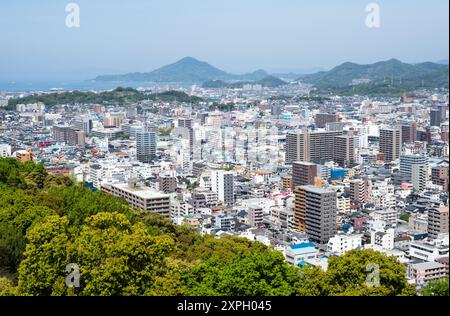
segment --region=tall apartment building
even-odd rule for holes
[[[291,164],[296,161],[317,162],[317,163],[329,161],[332,161],[334,157],[334,149],[335,137],[343,135],[343,131],[314,131],[312,132],[305,130],[304,131],[292,133],[288,133],[286,139],[286,144],[285,148],[286,154],[286,163]]]
[[[167,194],[175,192],[177,188],[177,181],[176,177],[169,175],[160,175],[159,180],[159,190]]]
[[[449,206],[429,210],[428,215],[428,236],[435,239],[438,238],[438,234],[449,234]]]
[[[228,172],[220,170],[213,170],[211,173],[211,181],[212,191],[218,194],[218,200],[222,202],[225,206],[232,206],[234,203],[234,177],[233,172]]]
[[[89,135],[91,132],[93,128],[93,123],[92,119],[88,116],[84,115],[86,116],[81,116],[74,119],[73,125],[75,128],[75,129],[83,131],[86,134],[84,135]]]
[[[356,161],[355,144],[355,137],[350,135],[343,135],[334,137],[334,143],[333,154],[334,158],[333,160],[341,166],[345,166],[354,165]]]
[[[152,131],[149,131],[147,124],[145,123],[141,131],[136,132],[136,157],[138,161],[145,163],[150,163],[156,156],[156,132]]]
[[[416,155],[402,155],[400,158],[400,170],[399,174],[401,182],[406,182],[412,184],[415,191],[421,192],[421,191],[425,190],[428,179],[428,158],[424,156]]]
[[[368,203],[368,186],[369,186],[367,177],[362,179],[355,179],[350,181],[350,197],[353,202],[355,202],[363,204]]]
[[[309,134],[306,130],[305,132],[288,133],[286,137],[286,144],[285,146],[286,158],[285,160],[286,164],[291,164],[296,161],[309,161]]]
[[[70,127],[53,126],[53,127],[52,131],[54,140],[58,142],[62,142],[65,143],[70,146],[84,146],[85,144],[85,134],[84,132],[71,127]]]
[[[431,109],[430,112],[430,125],[433,126],[440,127],[440,126],[442,122],[442,111],[439,109]]]
[[[187,131],[188,136],[189,134],[189,141],[191,153],[191,155],[193,154],[194,146],[194,136],[193,123],[192,119],[188,118],[179,118],[178,121],[178,127],[181,128],[185,128]]]
[[[110,112],[106,113],[103,119],[103,125],[106,127],[119,127],[123,122],[125,115],[125,113],[119,112]]]
[[[101,190],[110,194],[124,199],[131,207],[160,214],[169,217],[170,215],[170,196],[168,195],[147,187],[142,187],[132,183],[119,183],[115,184],[101,184]]]
[[[317,165],[313,163],[305,162],[293,162],[292,167],[292,188],[294,189],[299,186],[310,185],[314,185],[315,181],[315,177],[317,176]]]
[[[318,113],[315,117],[315,125],[319,128],[325,128],[327,123],[332,123],[339,122],[340,120],[340,118],[338,114],[322,113]]]
[[[248,213],[249,225],[254,226],[252,227],[257,227],[263,223],[263,209],[260,207],[255,206],[251,206],[250,208],[249,206]]]
[[[405,143],[413,143],[417,141],[417,124],[414,122],[410,123],[401,125],[401,129],[402,141],[403,145]]]
[[[449,187],[449,166],[448,162],[445,162],[441,164],[433,167],[432,170],[432,182],[437,185],[441,185],[443,187],[444,191],[448,191]]]
[[[296,188],[295,193],[295,205],[294,209],[295,213],[295,225],[298,230],[306,232],[310,240],[320,244],[324,244],[328,242],[330,238],[334,236],[337,232],[336,214],[337,214],[336,192],[331,190],[309,186],[301,186]]]
[[[337,135],[338,136],[344,135],[342,131],[318,131],[310,133],[309,154],[309,161],[320,163],[334,160],[334,146]]]
[[[380,142],[379,146],[380,148],[380,152],[384,154],[385,160],[387,162],[391,162],[399,158],[401,153],[402,145],[401,128],[381,128],[380,131]]]

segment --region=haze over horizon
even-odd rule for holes
[[[136,0],[131,3],[101,0],[74,0],[80,7],[80,28],[67,28],[65,24],[67,0],[44,0],[39,2],[24,0],[0,4],[0,36],[3,48],[0,52],[0,81],[86,80],[98,75],[134,72],[148,72],[187,56],[193,57],[230,73],[244,73],[262,69],[271,72],[303,72],[321,69],[329,69],[347,61],[365,64],[394,58],[411,63],[448,59],[449,51],[448,0],[414,1],[377,1],[381,9],[381,28],[370,29],[365,25],[367,0],[351,0],[340,3],[325,0],[318,2],[283,0],[232,0],[225,2],[197,0],[184,1],[176,0],[156,0],[150,1]]]

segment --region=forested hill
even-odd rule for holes
[[[42,165],[29,162],[24,164],[12,158],[0,158],[0,295],[7,295],[165,295],[235,296],[346,295],[414,295],[414,291],[406,282],[404,266],[392,258],[370,250],[350,252],[338,258],[330,258],[328,272],[307,267],[300,269],[288,265],[280,252],[268,248],[260,243],[232,237],[217,239],[211,236],[201,236],[187,226],[175,226],[166,219],[159,216],[130,209],[124,201],[100,192],[93,192],[67,178],[47,174]],[[368,263],[380,265],[380,287],[371,288],[366,285],[366,267]],[[66,267],[70,264],[76,264],[80,270],[80,287],[69,288],[64,284],[67,276]]]
[[[203,101],[203,99],[195,96],[191,96],[181,91],[169,91],[158,93],[145,93],[132,88],[122,88],[120,87],[112,91],[107,91],[98,93],[92,92],[85,92],[77,91],[57,93],[36,94],[20,98],[13,98],[8,101],[8,109],[14,110],[17,104],[27,104],[41,102],[50,107],[63,104],[118,104],[122,105],[133,104],[145,100],[169,102],[197,103]]]
[[[348,62],[340,65],[329,71],[325,71],[303,76],[297,80],[312,84],[317,88],[319,92],[329,92],[340,95],[352,95],[356,94],[365,95],[390,95],[395,94],[399,95],[405,92],[410,92],[421,88],[432,89],[441,88],[448,89],[449,85],[449,66],[428,62],[416,64],[408,64],[395,59],[389,60],[367,65],[362,65]]]

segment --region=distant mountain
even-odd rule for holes
[[[313,84],[318,87],[337,88],[349,86],[360,83],[367,84],[369,83],[374,84],[389,83],[393,81],[398,85],[403,85],[411,88],[424,86],[429,87],[448,87],[448,79],[449,69],[448,65],[444,65],[428,62],[413,65],[405,63],[395,59],[389,60],[367,65],[361,65],[348,62],[336,67],[331,70],[303,76],[297,80]]]
[[[241,80],[246,81],[244,80],[251,81],[256,81],[261,80],[265,78],[270,75],[265,71],[263,70],[258,70],[254,72],[241,75],[231,75],[231,79],[234,80]]]
[[[277,87],[282,86],[287,84],[286,82],[277,77],[273,76],[268,76],[256,82],[259,84],[260,84],[265,87]]]
[[[241,88],[247,84],[258,84],[264,87],[270,87],[272,88],[282,86],[287,84],[286,82],[274,76],[269,75],[260,80],[254,81],[244,81],[232,82],[228,82],[221,80],[213,80],[204,82],[203,85],[204,88],[229,88],[234,89]]]
[[[274,76],[283,80],[292,81],[297,79],[304,75],[303,74],[291,72],[287,72],[289,73],[273,73],[272,76]]]
[[[164,66],[151,72],[143,73],[132,73],[121,75],[113,75],[99,76],[94,79],[96,81],[137,81],[160,82],[174,82],[197,83],[202,83],[206,81],[217,80],[245,80],[256,81],[264,78],[269,75],[264,70],[259,70],[252,73],[240,75],[231,74],[221,70],[207,63],[191,57],[186,57],[175,63]]]
[[[449,65],[449,60],[447,59],[443,59],[445,60],[440,60],[435,63],[439,64],[444,65]]]

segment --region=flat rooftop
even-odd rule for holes
[[[424,262],[422,263],[412,264],[411,267],[417,270],[424,270],[437,269],[445,267],[443,264],[436,262]]]
[[[118,188],[128,193],[133,194],[141,198],[146,199],[165,198],[169,198],[170,196],[159,191],[148,187],[139,186],[133,187],[131,186],[127,183],[115,183],[113,184],[108,184],[109,186]]]
[[[318,194],[334,193],[335,191],[329,189],[321,188],[312,185],[309,185],[305,186],[301,186],[302,189],[306,191]]]

